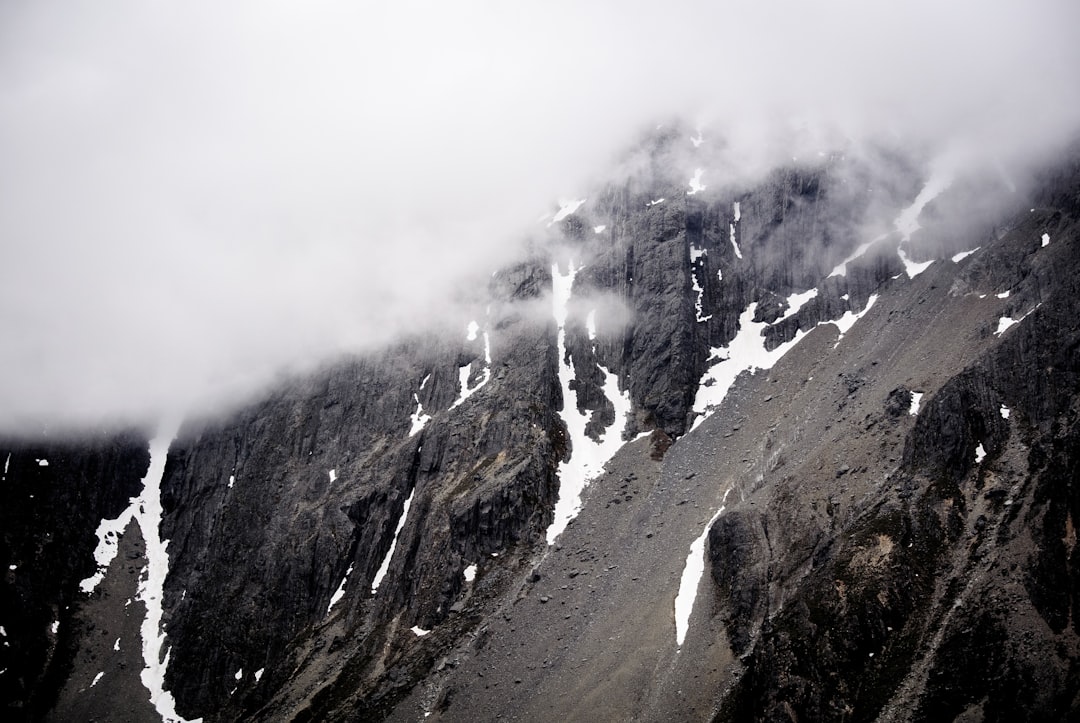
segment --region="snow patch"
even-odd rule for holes
[[[565,200],[559,199],[560,206],[559,210],[547,225],[549,227],[567,217],[577,211],[580,206],[585,203],[586,199],[572,200]]]
[[[924,395],[920,392],[911,392],[911,401],[909,411],[909,415],[913,416],[917,416],[920,408],[921,400]]]
[[[489,332],[483,331],[484,347],[484,363],[481,380],[472,389],[467,385],[471,374],[472,362],[459,367],[459,383],[460,393],[458,399],[451,405],[450,409],[456,408],[489,382],[491,378],[491,364],[490,341]]]
[[[46,467],[50,465],[47,459],[37,459],[37,464],[42,467]]]
[[[120,651],[120,642],[121,638],[118,637],[115,641],[113,646],[113,650],[116,651]]]
[[[968,256],[970,256],[980,250],[981,247],[975,247],[977,248],[967,251],[961,252],[956,254],[951,257],[951,261],[954,263],[958,263]]]
[[[265,668],[261,668],[256,671],[255,670],[254,677],[256,682],[259,682],[265,670]]]
[[[828,322],[836,325],[840,333],[834,346],[837,347],[844,336],[856,322],[866,314],[873,306],[878,298],[878,294],[873,294],[868,297],[867,303],[861,311],[856,313],[848,309],[839,319]]]
[[[227,488],[231,489],[234,485],[235,481],[235,477],[234,475],[230,475],[227,486]]]
[[[50,626],[50,632],[54,635],[58,634],[59,624],[59,620],[55,620]]]
[[[718,360],[702,377],[699,383],[693,408],[696,417],[691,429],[695,429],[719,407],[730,388],[741,373],[745,371],[753,374],[760,369],[769,369],[807,334],[808,330],[800,329],[792,339],[769,351],[765,347],[764,331],[769,325],[763,322],[753,322],[758,302],[752,302],[739,318],[739,331],[727,347],[712,347],[709,360]],[[838,320],[819,322],[819,326],[823,324],[835,324],[841,332],[836,344],[856,321],[868,312],[877,300],[877,294],[870,296],[864,309],[856,314],[849,310]]]
[[[734,221],[737,223],[741,220],[741,210],[740,203],[736,201],[737,202],[733,202],[733,207]]]
[[[898,247],[897,252],[898,255],[904,265],[906,274],[911,280],[923,272],[933,263],[933,259],[923,262],[915,262],[909,259],[902,247]]]
[[[477,570],[477,564],[471,564],[465,568],[463,572],[463,576],[466,582],[474,582]]]
[[[817,287],[804,292],[791,294],[787,300],[788,308],[784,315],[774,323],[784,320],[794,315],[809,301],[817,297],[819,293]]]
[[[336,469],[330,469],[328,472],[329,479],[331,483],[335,482],[337,478],[337,476]]]
[[[1041,247],[1045,247],[1049,245],[1050,241],[1049,233],[1043,233],[1041,237]]]
[[[631,406],[629,392],[620,392],[617,377],[602,366],[598,367],[604,378],[603,393],[613,403],[615,410],[615,423],[605,431],[599,442],[595,442],[585,434],[585,429],[592,416],[592,412],[585,414],[579,412],[575,403],[576,395],[570,386],[576,375],[572,362],[567,360],[566,337],[565,328],[574,279],[578,270],[570,260],[568,272],[564,275],[560,271],[557,263],[552,266],[553,312],[558,328],[559,377],[563,392],[563,408],[560,413],[568,429],[571,446],[570,460],[560,462],[558,470],[559,489],[552,522],[547,530],[546,539],[550,545],[580,511],[582,492],[592,478],[601,473],[605,464],[623,445],[622,434]]]
[[[657,199],[656,199],[649,202],[645,205],[648,207],[654,206],[659,204],[665,202],[666,198],[662,197]]]
[[[103,671],[97,673],[94,678],[89,687],[91,688],[95,686],[100,680],[104,675]]]
[[[1006,420],[1010,419],[1011,410],[1006,406],[1003,403],[1000,407],[999,412],[1002,418]]]
[[[375,594],[383,578],[387,572],[398,540],[399,535],[405,524],[415,491],[415,486],[405,501],[403,507],[403,509],[395,530],[391,545],[375,575],[371,585],[371,593]]]
[[[739,317],[739,331],[729,345],[712,349],[710,359],[719,360],[702,376],[695,399],[693,411],[698,415],[691,429],[695,428],[719,407],[736,378],[745,370],[752,374],[759,369],[768,369],[806,334],[806,330],[799,330],[794,338],[770,351],[766,351],[763,333],[769,324],[753,321],[757,305],[754,301]]]
[[[236,672],[233,677],[236,681],[240,681],[242,679],[243,675],[243,669],[241,668],[236,671]]]
[[[996,293],[996,298],[1002,299],[1006,299],[1010,296],[1011,292],[1010,290],[1007,290],[1001,293],[997,294]]]
[[[705,566],[705,544],[709,530],[724,511],[727,497],[731,490],[730,486],[725,492],[720,507],[710,519],[701,534],[691,545],[686,559],[674,605],[674,610],[676,633],[676,644],[681,648],[688,630],[689,622],[696,598],[697,591]]]
[[[700,147],[704,139],[703,140],[702,132],[698,128],[696,136],[691,136],[689,139],[695,148]]]
[[[467,326],[467,332],[466,341],[473,341],[477,338],[477,334],[480,328],[478,323],[474,320],[469,322]]]
[[[981,442],[976,448],[975,453],[975,463],[980,464],[986,456],[986,452]]]
[[[347,581],[353,570],[353,565],[350,564],[338,587],[331,597],[326,611],[326,615],[329,615],[333,607],[343,598]]]
[[[599,225],[593,227],[593,230],[595,234],[599,234],[603,232],[606,228],[606,225]]]
[[[737,258],[741,259],[743,258],[741,250],[736,240],[736,224],[729,224],[729,238]]]
[[[9,452],[5,460],[3,474],[5,478],[8,471],[11,457],[11,453]]]
[[[997,330],[994,332],[995,336],[999,336],[1012,326],[1020,322],[1012,318],[1003,316],[999,320]]]
[[[700,249],[692,245],[691,245],[689,249],[690,253],[690,257],[691,263],[695,262],[699,259],[707,255],[707,249]]]
[[[410,630],[418,637],[422,637],[427,635],[432,631],[423,629],[418,626],[413,626]]]
[[[418,394],[414,393],[414,399],[417,405],[416,409],[410,418],[411,425],[409,437],[412,437],[419,433],[431,419],[430,415],[424,413],[422,405],[418,398]],[[465,381],[467,382],[467,376]]]

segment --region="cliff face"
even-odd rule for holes
[[[322,695],[347,695],[366,707],[381,704],[385,678],[417,637],[409,628],[432,629],[457,612],[471,590],[463,572],[501,554],[512,560],[529,552],[550,520],[556,484],[554,469],[565,448],[565,435],[557,414],[561,403],[551,325],[521,314],[551,280],[542,266],[527,264],[505,271],[493,281],[494,301],[473,332],[454,339],[414,340],[377,355],[344,363],[297,383],[223,424],[188,425],[173,446],[163,485],[164,534],[172,540],[173,563],[165,594],[172,655],[167,681],[183,714],[213,716],[231,704],[253,713],[271,690],[308,663],[310,645],[346,668],[348,686],[344,693],[331,686]],[[322,711],[312,690],[278,704]]]
[[[134,430],[121,433],[69,440],[46,433],[33,437],[0,440],[3,470],[0,485],[0,564],[4,573],[0,589],[0,671],[0,697],[8,720],[39,720],[55,703],[59,690],[70,674],[81,637],[89,634],[75,613],[84,597],[79,583],[95,573],[96,530],[101,519],[116,518],[139,492],[149,461],[146,437]]]
[[[906,160],[879,150],[821,156],[746,184],[696,190],[673,161],[686,139],[677,128],[648,140],[638,174],[607,184],[533,247],[533,258],[491,277],[487,295],[459,330],[412,339],[284,383],[254,404],[222,418],[187,421],[172,444],[161,480],[161,538],[171,541],[164,589],[165,683],[181,715],[209,720],[624,719],[640,720],[1062,718],[1077,711],[1078,581],[1074,556],[1080,433],[1078,171],[1073,161],[1049,171],[1031,193],[988,204],[986,180],[963,181],[909,213],[922,224],[899,223],[925,182]],[[119,514],[146,467],[146,440],[123,437],[70,448],[71,466],[43,507],[27,497],[42,471],[31,460],[60,452],[12,446],[12,525],[4,525],[4,552],[39,545],[74,513],[57,549],[69,552],[63,574],[24,592],[39,637],[67,604],[90,621],[106,620],[105,598],[127,595],[122,584],[80,599],[78,581],[92,572],[96,521]],[[59,643],[27,638],[12,658],[28,672],[5,699],[33,719],[44,715],[66,679],[54,717],[91,711],[87,668],[113,653],[83,645],[84,631],[65,656],[30,656]],[[559,522],[581,460],[600,454],[608,464],[583,492],[577,517]],[[130,565],[139,561],[137,531],[123,534]],[[561,284],[573,284],[561,309]]]
[[[783,476],[719,519],[710,532],[710,561],[729,640],[745,664],[733,689],[722,697],[717,720],[773,719],[790,716],[820,720],[1061,720],[1076,713],[1078,639],[1075,613],[1078,588],[1075,549],[1078,375],[1078,217],[1059,207],[1037,207],[1012,218],[952,279],[940,274],[937,283],[950,286],[944,305],[958,298],[1001,298],[1001,318],[1024,319],[1018,326],[984,324],[975,331],[988,346],[965,364],[936,371],[946,381],[922,403],[901,444],[882,446],[895,465],[840,466],[836,476],[857,487],[858,497],[849,506],[832,502],[792,526],[785,498],[806,503],[805,479]],[[886,410],[865,415],[865,430],[894,426],[905,414],[912,391],[900,386],[885,400]],[[963,344],[962,327],[952,327],[953,338],[939,337],[926,327],[933,344]],[[832,449],[839,460],[861,453],[858,440]],[[787,569],[792,559],[806,562],[796,574]]]

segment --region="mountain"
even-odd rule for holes
[[[0,514],[0,691],[8,720],[704,720],[1062,720],[1080,715],[1080,563],[1075,555],[1080,486],[1080,150],[1064,153],[1020,186],[996,172],[953,174],[881,145],[822,152],[752,179],[705,186],[710,177],[678,163],[698,144],[678,125],[652,133],[623,170],[585,199],[562,204],[517,264],[495,271],[481,300],[456,331],[412,337],[289,380],[242,408],[179,426],[4,438]]]

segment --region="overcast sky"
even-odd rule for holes
[[[977,1],[668,2],[596,1],[275,2],[5,1],[0,14],[0,427],[33,418],[78,422],[150,412],[181,402],[199,405],[248,389],[277,369],[382,342],[439,314],[463,273],[489,274],[563,197],[578,196],[643,129],[677,115],[741,141],[751,157],[760,129],[793,117],[852,134],[879,133],[941,148],[963,145],[1004,155],[1034,151],[1064,137],[1080,118],[1079,4],[1073,0]]]

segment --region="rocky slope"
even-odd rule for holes
[[[690,141],[678,126],[649,138],[629,174],[608,184],[537,238],[531,259],[492,276],[486,297],[457,331],[415,339],[283,384],[264,399],[223,418],[187,421],[172,444],[161,480],[160,538],[170,540],[163,596],[167,688],[181,717],[211,720],[747,720],[1060,719],[1077,713],[1078,580],[1074,567],[1077,463],[1080,170],[1075,159],[1055,166],[1030,190],[1004,194],[986,178],[962,178],[940,195],[926,194],[920,165],[879,149],[819,156],[757,180],[700,188],[678,162]],[[122,640],[130,574],[143,563],[138,527],[129,527],[100,590],[80,596],[78,582],[93,572],[94,528],[122,511],[147,466],[145,438],[124,436],[71,448],[72,466],[45,503],[27,498],[42,469],[28,460],[62,453],[13,442],[10,524],[4,526],[6,632],[29,636],[4,649],[3,698],[11,714],[28,719],[99,715],[140,721],[161,717],[144,704],[123,706],[143,660],[124,645],[109,647],[93,637]],[[627,441],[583,494],[580,511],[549,545],[575,466],[614,438]],[[14,584],[28,550],[61,533],[60,519],[76,519],[32,569],[61,571],[24,589]],[[40,619],[9,625],[23,603]],[[572,282],[572,298],[560,312],[557,286]]]

